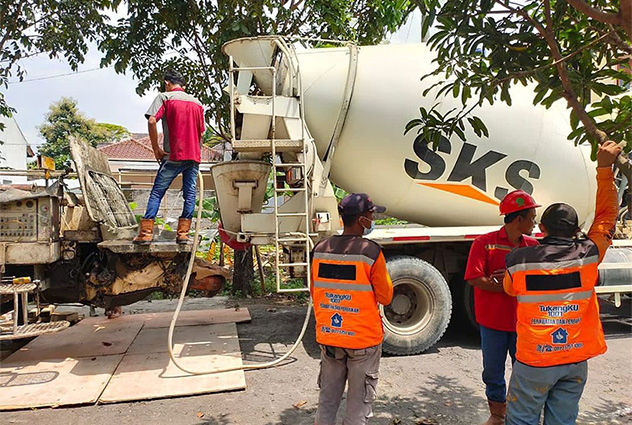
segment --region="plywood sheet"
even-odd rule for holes
[[[125,353],[143,326],[143,321],[128,321],[115,319],[98,323],[79,324],[61,332],[41,335],[9,357],[6,362],[28,362],[57,359],[92,357],[119,354]]]
[[[27,408],[68,405],[91,404],[96,402],[123,357],[121,354],[108,356],[76,359],[52,360],[37,362],[17,362],[3,361],[0,371],[0,410],[22,409]]]
[[[236,323],[249,322],[251,317],[247,308],[241,308],[237,309],[223,309],[201,310],[182,311],[180,312],[176,326],[192,326],[225,323]],[[109,322],[140,322],[144,323],[144,328],[168,328],[173,316],[173,312],[163,312],[159,313],[151,313],[124,315],[115,319],[108,319],[104,317],[97,317],[87,318],[81,321],[78,325],[85,326],[91,326],[105,324]]]
[[[131,348],[134,352],[146,351],[138,354],[126,354],[99,400],[104,403],[209,393],[230,390],[245,389],[245,379],[243,371],[228,372],[203,375],[191,375],[181,371],[172,363],[166,350],[166,329],[147,329],[137,347]],[[176,336],[176,342],[183,341],[175,344],[174,352],[178,360],[186,367],[196,370],[208,370],[238,367],[242,365],[239,343],[235,324],[196,326],[184,328],[187,332]],[[148,352],[152,349],[159,350],[158,352]]]
[[[239,351],[239,346],[235,347],[234,340],[236,333],[235,325],[231,323],[224,324],[177,327],[174,331],[174,353],[179,353],[184,349],[184,356],[191,357],[198,355],[203,355],[228,353],[232,354]],[[127,351],[127,354],[139,354],[168,352],[168,328],[143,328]]]

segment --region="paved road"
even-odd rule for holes
[[[247,390],[236,392],[121,404],[0,413],[0,424],[37,423],[51,425],[177,424],[242,425],[312,425],[318,396],[316,385],[319,361],[312,323],[307,334],[290,363],[275,369],[246,372]],[[451,328],[437,346],[422,355],[403,357],[384,357],[382,363],[379,396],[374,409],[375,417],[370,424],[382,425],[401,424],[465,425],[477,424],[486,420],[484,388],[480,380],[481,360],[479,341],[474,332]],[[632,308],[629,302],[621,309],[605,308],[602,318],[607,335],[609,349],[606,354],[590,361],[589,379],[581,403],[579,424],[632,424]],[[246,362],[267,361],[274,355],[285,352],[299,332],[306,308],[267,300],[239,302],[248,307],[253,318],[252,323],[238,325],[241,348]],[[138,303],[128,308],[128,312],[173,311],[175,302]],[[220,298],[212,301],[196,299],[187,308],[200,309],[209,306],[234,305],[234,301]],[[302,403],[300,408],[292,407]]]

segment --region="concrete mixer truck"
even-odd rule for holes
[[[590,159],[590,152],[566,140],[569,131],[568,111],[558,104],[549,109],[531,104],[533,89],[526,87],[512,91],[513,105],[483,106],[477,113],[489,127],[489,139],[468,132],[466,141],[442,138],[435,149],[425,141],[403,133],[407,123],[418,114],[420,105],[428,108],[436,102],[434,96],[422,97],[422,92],[434,81],[419,78],[433,69],[432,54],[426,45],[387,45],[360,47],[351,44],[336,48],[305,48],[282,37],[267,36],[230,41],[222,47],[230,62],[231,131],[234,159],[216,165],[211,168],[222,219],[222,239],[231,246],[242,248],[250,245],[275,244],[278,291],[289,291],[282,276],[309,279],[309,250],[316,239],[332,234],[341,228],[331,181],[348,192],[368,192],[375,203],[386,206],[388,215],[416,224],[376,229],[369,237],[383,247],[394,286],[394,301],[382,311],[385,332],[384,351],[395,354],[420,353],[436,343],[445,332],[452,315],[472,319],[471,288],[462,280],[471,241],[477,236],[497,229],[502,223],[498,210],[499,202],[508,191],[520,188],[532,194],[542,205],[563,201],[577,208],[582,226],[590,225],[595,201],[595,165]],[[601,277],[608,293],[632,292],[632,240],[616,240],[604,263]],[[274,182],[273,213],[261,212],[268,178]],[[458,100],[446,96],[439,105],[443,112],[459,105]]]

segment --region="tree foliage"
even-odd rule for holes
[[[437,108],[421,109],[420,117],[408,123],[406,132],[416,128],[421,138],[438,143],[440,136],[455,134],[463,140],[467,124],[480,136],[488,136],[485,124],[472,114],[479,105],[500,101],[511,105],[510,85],[534,83],[534,103],[549,107],[558,100],[565,100],[571,109],[569,115],[572,131],[568,138],[576,143],[590,142],[594,147],[608,139],[627,142],[628,152],[632,147],[632,99],[629,93],[632,46],[632,0],[623,0],[615,3],[608,0],[553,0],[516,2],[503,0],[414,0],[425,15],[423,31],[426,35],[433,24],[436,31],[429,39],[430,46],[436,53],[436,70],[430,75],[445,75],[444,79],[432,87],[441,95],[451,95],[461,99],[463,108],[441,114]],[[630,176],[630,166],[621,159],[618,164]]]
[[[46,141],[38,150],[40,154],[54,158],[56,168],[61,169],[70,165],[70,156],[69,139],[71,135],[77,137],[95,147],[101,143],[107,143],[119,140],[124,135],[129,133],[125,128],[117,125],[98,123],[93,119],[87,118],[77,109],[77,101],[71,98],[62,98],[61,100],[51,105],[44,122],[39,128],[40,133]]]
[[[20,65],[20,60],[38,54],[46,54],[51,58],[63,57],[74,71],[83,62],[90,42],[97,40],[97,36],[104,31],[108,18],[105,12],[112,7],[116,7],[118,1],[100,0],[91,1],[77,0],[0,0],[0,87],[8,88],[10,78],[22,81],[27,71]],[[0,115],[9,115],[12,110],[5,102],[4,94],[0,92]]]
[[[265,34],[281,34],[357,41],[361,43],[376,43],[382,40],[387,31],[396,29],[413,9],[408,0],[235,0],[228,2],[212,0],[132,0],[125,2],[128,14],[109,27],[99,47],[105,54],[102,65],[114,65],[115,70],[120,73],[130,70],[140,80],[136,91],[141,94],[161,84],[163,69],[172,68],[181,72],[187,79],[187,91],[195,95],[208,107],[207,122],[217,136],[228,137],[228,99],[223,89],[228,83],[228,63],[220,48],[224,43],[235,38]]]

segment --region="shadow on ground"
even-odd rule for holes
[[[479,417],[471,418],[472,412],[477,412],[480,407],[484,405],[485,400],[471,390],[457,383],[457,379],[436,375],[427,378],[423,383],[423,387],[417,390],[414,396],[408,397],[379,397],[374,404],[374,417],[369,423],[377,425],[397,424],[402,425],[432,425],[478,423]],[[283,411],[277,421],[268,423],[267,425],[293,424],[302,425],[314,424],[315,408],[305,409],[298,409],[293,407]],[[338,416],[338,423],[342,421],[346,407],[345,400],[342,401]]]

